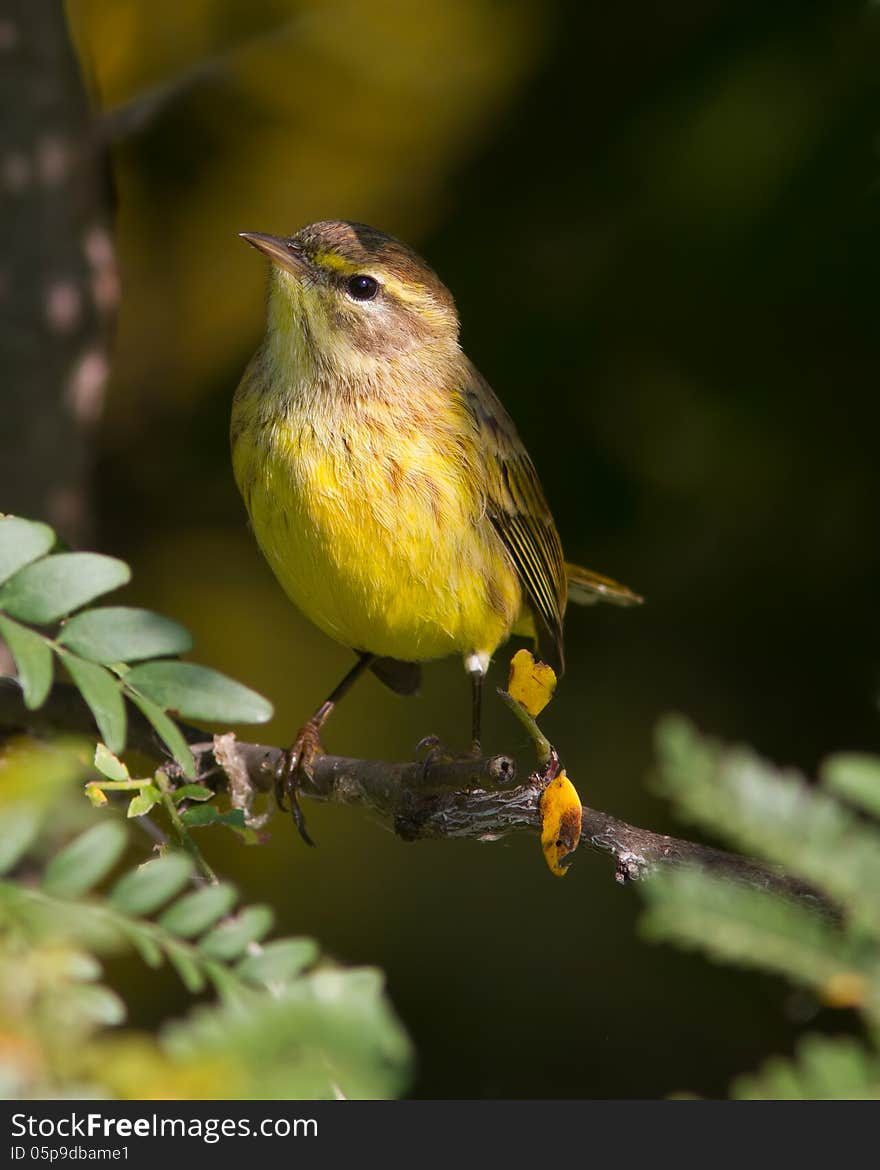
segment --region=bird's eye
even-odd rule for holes
[[[371,276],[360,274],[349,278],[346,283],[346,290],[353,299],[360,301],[367,301],[373,299],[377,294],[379,287],[378,281]]]

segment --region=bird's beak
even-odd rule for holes
[[[267,256],[271,262],[297,276],[301,276],[308,268],[307,262],[300,252],[292,250],[284,239],[259,232],[240,232],[238,236]]]

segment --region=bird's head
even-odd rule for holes
[[[457,347],[459,324],[453,298],[433,270],[417,254],[396,239],[365,225],[342,221],[323,221],[307,226],[288,238],[252,232],[240,232],[241,237],[268,257],[272,264],[269,300],[269,331],[274,345],[289,345],[320,369],[352,379],[415,351],[440,347]]]

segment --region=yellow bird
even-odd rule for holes
[[[260,548],[288,597],[322,631],[358,653],[358,662],[295,737],[280,786],[307,841],[296,799],[296,786],[320,749],[319,732],[335,705],[357,677],[368,668],[398,693],[410,694],[418,687],[421,661],[461,654],[472,681],[473,742],[479,745],[481,684],[493,653],[512,633],[534,637],[542,658],[563,673],[563,618],[567,598],[586,603],[601,599],[628,605],[642,600],[623,585],[564,561],[561,543],[533,464],[502,404],[459,346],[459,321],[452,295],[424,260],[400,241],[363,224],[324,220],[285,238],[244,231],[241,236],[271,260],[267,332],[237,388],[231,418],[232,467]]]

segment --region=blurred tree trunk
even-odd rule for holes
[[[2,426],[0,430],[0,511],[48,520],[71,545],[87,542],[92,534],[93,518],[91,484],[93,430],[101,414],[107,373],[109,325],[118,299],[118,285],[109,219],[109,184],[105,157],[94,136],[92,116],[61,0],[0,0],[0,101],[5,114],[0,125],[0,268],[0,345],[3,355]]]

